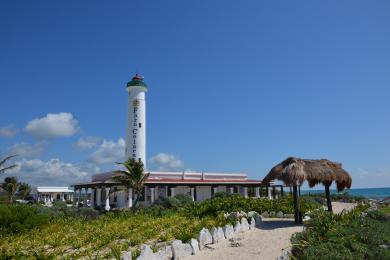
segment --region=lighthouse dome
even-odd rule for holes
[[[127,87],[132,87],[134,86],[143,87],[147,88],[147,84],[144,82],[143,81],[143,77],[137,74],[132,78],[132,80],[127,83]]]

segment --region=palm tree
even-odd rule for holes
[[[18,181],[16,177],[7,177],[4,179],[4,183],[2,183],[1,187],[8,193],[9,203],[10,205],[13,201],[13,199],[17,191],[18,191],[19,185]]]
[[[132,201],[130,199],[130,197],[133,191],[136,196],[136,199],[133,205],[136,206],[140,198],[144,188],[145,181],[149,177],[150,173],[144,173],[144,165],[141,161],[137,161],[131,157],[130,159],[123,163],[117,163],[124,166],[127,170],[121,170],[115,171],[116,176],[113,177],[114,180],[119,182],[128,189],[129,194],[129,207],[133,206],[132,205]]]
[[[6,157],[0,161],[0,174],[4,173],[6,171],[16,167],[17,165],[4,166],[4,165],[6,162],[8,160],[16,156],[17,155],[13,155]]]
[[[26,199],[29,195],[31,191],[31,188],[29,184],[25,183],[20,183],[19,185],[19,189],[18,189],[20,196],[21,194],[22,199]]]

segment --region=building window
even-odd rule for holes
[[[140,122],[139,124],[139,128],[141,128],[142,124]]]

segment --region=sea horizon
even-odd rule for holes
[[[340,194],[347,193],[354,196],[361,196],[367,198],[378,199],[382,199],[388,197],[390,197],[390,187],[382,187],[380,188],[355,188],[349,189],[339,192],[338,193],[336,189],[331,189],[331,194]],[[303,194],[311,194],[324,193],[324,190],[318,189],[305,189],[300,191]]]

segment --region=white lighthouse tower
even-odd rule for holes
[[[147,90],[147,85],[143,81],[143,79],[140,75],[136,74],[131,81],[127,83],[127,90],[129,94],[128,105],[127,125],[126,138],[126,159],[133,158],[138,161],[142,161],[146,169],[146,113],[145,94]]]

